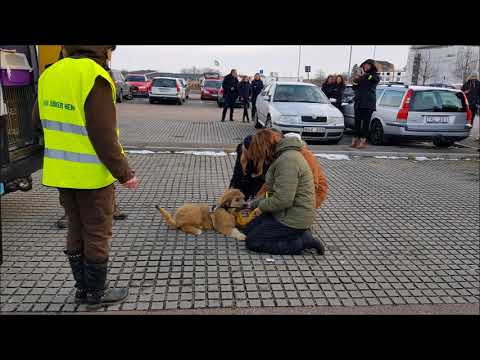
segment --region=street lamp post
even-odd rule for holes
[[[348,73],[347,73],[350,78],[351,76],[351,65],[352,51],[352,47],[354,46],[350,45],[350,53],[349,60]]]
[[[376,49],[376,45],[374,45],[373,50],[373,60],[375,60]]]
[[[297,77],[297,81],[300,81],[299,77],[300,71],[301,54],[301,45],[299,45],[299,57],[298,62]]]

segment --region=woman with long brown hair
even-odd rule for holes
[[[255,174],[262,174],[265,164],[269,164],[265,179],[265,184],[268,191],[263,197],[255,199],[251,204],[256,217],[246,228],[244,232],[247,236],[246,242],[247,248],[253,251],[275,254],[299,254],[306,249],[316,249],[319,254],[324,254],[324,246],[320,241],[313,238],[310,229],[315,217],[315,189],[312,172],[301,151],[305,144],[297,137],[283,137],[282,134],[268,129],[257,131],[253,137],[247,151],[248,157],[253,163]]]

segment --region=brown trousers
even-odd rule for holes
[[[108,261],[109,253],[109,241],[112,236],[112,227],[114,207],[114,186],[113,184],[104,188],[92,190],[83,190],[59,188],[60,203],[64,208],[68,219],[67,250],[72,252],[77,251],[81,251],[87,261],[94,263],[104,263]]]

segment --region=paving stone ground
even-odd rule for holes
[[[326,256],[318,256],[313,251],[297,256],[271,256],[248,251],[243,243],[208,231],[197,237],[168,229],[154,208],[156,203],[172,210],[186,202],[206,202],[212,205],[228,185],[235,156],[216,157],[173,154],[153,154],[149,155],[128,155],[141,180],[141,187],[135,191],[117,189],[120,205],[129,215],[128,219],[114,223],[109,279],[111,286],[130,286],[129,300],[121,305],[109,307],[108,311],[143,311],[193,309],[240,309],[329,306],[352,307],[388,305],[479,304],[479,161],[427,161],[387,160],[368,158],[345,161],[319,160],[329,180],[330,194],[324,205],[319,211],[312,231],[327,244]],[[34,177],[34,188],[31,192],[10,194],[1,199],[4,243],[4,262],[1,267],[0,312],[64,313],[85,312],[85,307],[73,304],[73,279],[62,251],[66,231],[55,229],[54,222],[62,214],[56,190],[40,186],[38,172]]]

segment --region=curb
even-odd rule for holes
[[[430,153],[408,152],[380,152],[358,151],[340,151],[328,150],[324,151],[312,150],[313,154],[324,154],[345,155],[353,157],[368,157],[366,158],[381,156],[404,159],[405,160],[409,159],[413,160],[418,157],[430,159],[443,160],[480,160],[480,154],[470,153]],[[153,153],[166,152],[175,153],[187,151],[200,152],[235,152],[236,148],[234,147],[217,147],[213,148],[193,147],[163,147],[147,146],[143,147],[129,146],[124,146],[125,151],[152,151]]]

